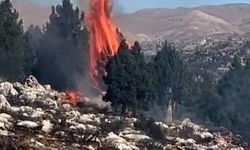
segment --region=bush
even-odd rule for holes
[[[142,118],[135,123],[135,128],[139,129],[143,131],[151,137],[153,137],[154,140],[159,141],[164,141],[165,137],[165,133],[164,129],[159,126],[155,124],[155,120],[151,118],[149,119]]]

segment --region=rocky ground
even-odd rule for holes
[[[87,150],[142,150],[146,149],[151,150],[224,150],[241,150],[248,149],[247,145],[243,143],[239,136],[235,136],[230,132],[223,128],[209,130],[193,123],[189,119],[185,119],[182,123],[167,125],[161,122],[156,122],[152,120],[143,118],[140,119],[127,117],[115,116],[109,113],[101,111],[105,109],[98,109],[96,104],[88,104],[88,100],[84,99],[77,103],[72,103],[65,94],[51,89],[49,85],[40,85],[34,77],[30,76],[24,84],[4,82],[0,83],[0,150],[14,150],[18,149],[23,150]]]

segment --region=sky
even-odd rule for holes
[[[119,0],[119,3],[123,6],[124,10],[128,12],[132,12],[139,9],[144,8],[152,8],[165,7],[169,8],[184,7],[192,7],[204,5],[216,5],[220,4],[237,3],[250,3],[250,0]]]
[[[140,9],[145,8],[150,8],[165,7],[169,8],[184,7],[191,7],[203,5],[215,5],[219,4],[238,3],[250,3],[250,0],[113,0],[118,2],[119,8],[126,12],[133,12]],[[42,4],[50,5],[59,3],[62,0],[24,0],[26,1],[30,1]],[[72,2],[77,3],[78,3],[79,0],[72,0]],[[15,1],[22,1],[20,0],[12,0]],[[80,0],[83,1],[87,1],[85,0]]]

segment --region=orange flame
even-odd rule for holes
[[[77,100],[78,102],[81,98],[81,96],[75,92],[71,91],[66,91],[65,94],[67,99],[71,101],[73,103],[77,103]]]
[[[90,34],[89,44],[90,48],[89,53],[89,73],[90,79],[93,85],[97,88],[99,88],[99,85],[97,81],[96,77],[101,74],[102,74],[106,73],[102,71],[100,72],[98,67],[105,67],[100,65],[99,63],[104,63],[105,66],[105,64],[108,58],[108,57],[112,56],[117,53],[117,51],[119,44],[119,35],[116,29],[117,29],[115,25],[112,23],[111,18],[111,5],[110,7],[111,1],[109,0],[91,0],[90,3],[90,9],[87,15],[87,22]]]

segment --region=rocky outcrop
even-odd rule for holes
[[[74,150],[108,150],[139,150],[143,149],[170,150],[182,150],[186,149],[199,150],[231,150],[242,150],[246,148],[240,141],[238,137],[237,141],[234,135],[226,130],[216,130],[212,131],[195,124],[186,118],[181,124],[175,124],[167,125],[161,122],[154,122],[155,125],[164,136],[159,140],[145,130],[135,125],[142,120],[135,118],[130,118],[101,113],[94,113],[86,112],[85,100],[82,96],[81,105],[76,105],[71,103],[64,94],[51,89],[48,85],[46,86],[40,85],[34,77],[30,76],[24,84],[18,83],[13,84],[8,82],[0,83],[0,145],[1,149],[42,149]],[[88,102],[87,107],[92,107]]]

